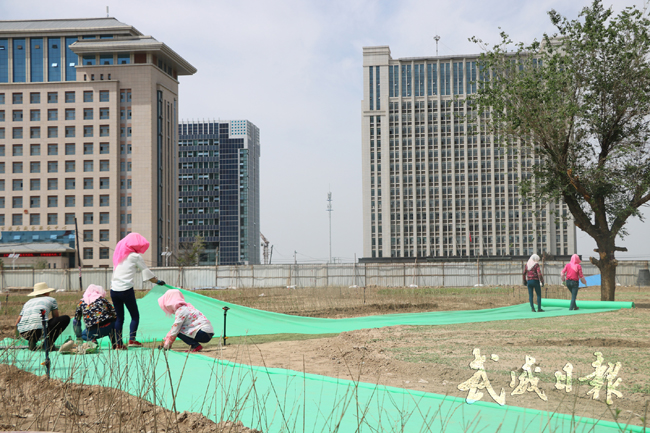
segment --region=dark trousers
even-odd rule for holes
[[[109,336],[113,348],[117,343],[115,327],[115,320],[99,325],[94,325],[81,331],[81,324],[75,319],[73,322],[73,326],[76,337],[88,341],[96,340],[104,337]]]
[[[60,315],[59,317],[53,318],[48,320],[48,345],[50,349],[54,346],[54,343],[67,327],[70,322],[70,317],[66,315]],[[35,329],[21,333],[21,336],[29,341],[29,350],[36,350],[36,346],[43,333],[43,329]]]
[[[541,288],[539,280],[528,280],[527,282],[527,286],[529,294],[529,300],[531,308],[534,308],[533,297],[533,288],[537,296],[537,299],[538,309],[541,309]]]
[[[575,280],[568,280],[567,278],[566,283],[567,288],[571,293],[571,297],[570,306],[569,310],[573,310],[577,308],[576,301],[579,288],[579,282]]]
[[[206,343],[210,341],[214,335],[214,333],[207,333],[201,330],[199,330],[194,338],[190,337],[187,335],[179,333],[177,337],[187,344],[194,348],[198,347],[202,343]]]
[[[135,340],[139,322],[139,313],[133,288],[125,291],[110,291],[111,296],[115,309],[117,317],[115,324],[118,344],[122,342],[122,335],[124,320],[124,307],[126,306],[131,317],[129,340]]]

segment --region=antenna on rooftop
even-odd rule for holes
[[[441,37],[439,35],[435,35],[434,38],[434,39],[436,42],[436,58],[438,55],[438,43]]]
[[[109,15],[109,6],[106,6],[106,16],[108,19]]]

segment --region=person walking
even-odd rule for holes
[[[540,257],[536,254],[532,254],[524,268],[523,275],[523,283],[527,286],[529,294],[529,302],[533,313],[536,312],[533,301],[533,289],[537,296],[538,312],[545,312],[541,307],[541,290],[540,281],[542,286],[544,285],[544,279],[542,271],[539,265]]]
[[[136,340],[136,336],[139,323],[139,312],[134,291],[134,280],[137,270],[141,270],[143,281],[148,281],[160,285],[165,285],[165,282],[156,278],[146,265],[142,256],[147,250],[150,244],[143,236],[137,233],[131,233],[118,242],[114,251],[113,260],[114,267],[110,293],[114,305],[117,318],[115,324],[117,339],[117,349],[126,349],[123,343],[122,336],[124,321],[124,306],[128,309],[131,319],[128,347],[142,347],[141,343]]]
[[[33,291],[26,296],[35,297],[26,302],[21,311],[16,324],[19,334],[29,342],[29,350],[33,351],[37,349],[37,344],[43,334],[43,329],[41,311],[45,311],[46,319],[52,313],[52,318],[48,320],[48,342],[50,351],[54,350],[54,343],[67,327],[70,322],[70,317],[66,315],[59,315],[57,300],[48,294],[57,290],[54,288],[49,288],[47,283],[41,282],[34,285]]]
[[[87,341],[94,341],[105,336],[109,336],[113,349],[116,349],[118,344],[116,336],[115,324],[117,316],[114,308],[110,301],[106,300],[106,292],[103,287],[92,284],[87,287],[84,293],[83,297],[78,304],[73,322],[73,329],[77,338]],[[82,330],[82,319],[86,329]]]
[[[170,349],[177,337],[190,346],[189,352],[200,352],[203,348],[200,343],[207,343],[214,335],[214,331],[211,323],[203,314],[190,304],[186,302],[182,293],[176,289],[171,289],[158,299],[159,306],[168,316],[175,315],[175,320],[171,329],[160,346],[161,349]]]
[[[578,290],[579,290],[579,280],[586,286],[587,284],[580,264],[581,260],[577,254],[573,254],[569,262],[563,269],[561,273],[561,278],[563,282],[566,281],[567,288],[571,293],[571,298],[569,310],[578,310],[576,302]]]

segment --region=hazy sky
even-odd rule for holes
[[[110,15],[165,43],[198,69],[194,76],[180,78],[180,119],[219,120],[248,119],[261,129],[261,231],[274,246],[273,263],[293,262],[294,250],[299,263],[327,261],[329,257],[327,191],[332,191],[332,256],[348,262],[362,255],[361,150],[362,46],[388,45],[394,58],[435,55],[434,35],[440,34],[439,55],[478,53],[480,49],[467,39],[474,35],[489,43],[497,42],[501,28],[515,39],[528,42],[553,29],[545,12],[552,8],[573,19],[588,1],[499,1],[459,0],[452,2],[413,0],[388,1],[364,0],[239,0],[235,1],[209,0],[149,0],[89,1],[57,0],[21,1],[1,0],[0,5],[1,20],[104,17],[108,5]],[[637,220],[630,225],[631,235],[622,243],[631,250],[628,254],[618,254],[618,258],[650,259],[650,243],[645,240],[648,227]],[[578,253],[589,255],[594,247],[588,236],[578,230]],[[628,0],[613,3],[616,10],[635,3]]]

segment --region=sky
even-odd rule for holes
[[[196,75],[180,77],[180,120],[230,120],[247,119],[259,127],[261,140],[261,231],[273,246],[272,263],[323,263],[329,260],[329,222],[327,195],[332,192],[331,233],[331,254],[334,261],[350,262],[362,256],[361,104],[362,97],[362,47],[388,45],[393,58],[435,56],[435,34],[440,35],[439,55],[476,54],[482,49],[467,39],[475,35],[489,45],[498,42],[500,32],[505,31],[516,41],[530,42],[553,29],[546,12],[553,9],[570,18],[575,18],[588,1],[580,0],[571,2],[555,0],[522,1],[506,0],[488,2],[476,0],[438,1],[416,0],[385,1],[381,0],[183,0],[116,0],[103,2],[70,0],[0,0],[0,20],[105,17],[108,5],[109,15],[164,43],[197,68]],[[642,235],[648,233],[647,225],[635,219],[629,225],[630,236],[620,243],[629,248],[629,253],[617,253],[618,258],[650,260],[650,245]],[[577,229],[578,253],[589,257],[595,245],[589,236]],[[618,11],[635,3],[629,0],[603,3]]]

